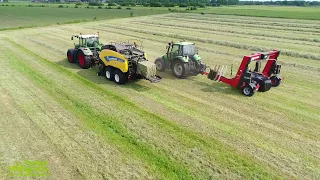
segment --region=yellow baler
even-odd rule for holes
[[[99,65],[99,70],[98,75],[104,75],[106,78],[119,84],[123,84],[130,80],[139,78],[143,78],[148,80],[151,82],[158,82],[162,79],[156,75],[156,67],[154,63],[148,61],[146,58],[147,57],[145,53],[134,46],[130,44],[118,43],[113,43],[113,44],[102,46],[106,49],[101,50],[99,57],[100,58]]]

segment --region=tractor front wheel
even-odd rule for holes
[[[111,67],[106,67],[105,70],[105,75],[108,80],[113,81],[114,79],[114,69]]]
[[[182,78],[181,79],[186,77],[186,69],[185,65],[186,67],[185,63],[184,63],[180,61],[175,61],[172,67],[173,69],[172,68],[174,76],[178,78]]]
[[[255,91],[254,91],[255,89],[256,88],[248,84],[247,85],[246,84],[244,88],[243,86],[242,93],[243,94],[246,96],[250,96],[249,97],[254,95]]]
[[[87,69],[91,67],[92,61],[91,63],[91,58],[88,56],[84,55],[84,54],[80,49],[77,54],[78,63],[81,68],[83,69]]]
[[[120,70],[116,70],[114,73],[114,79],[116,83],[121,85],[122,84],[126,83],[127,79],[126,75],[122,72]]]
[[[73,49],[69,49],[67,52],[67,58],[70,63],[75,63],[76,61],[74,57],[75,55],[75,50]]]
[[[276,76],[272,76],[271,78],[270,76],[271,84],[274,88],[275,87],[279,86],[281,82],[281,79],[280,78]]]
[[[156,59],[155,63],[156,65],[156,69],[161,72],[165,71],[165,63],[163,59],[161,58],[157,58],[159,59]]]

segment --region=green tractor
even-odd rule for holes
[[[77,62],[81,68],[86,69],[87,69],[93,66],[99,62],[99,53],[104,45],[99,42],[99,34],[85,35],[79,34],[81,35],[73,35],[71,38],[72,41],[75,37],[79,39],[79,43],[74,45],[76,46],[72,49],[67,50],[67,56],[69,63],[73,63]]]
[[[185,78],[189,75],[194,76],[204,73],[206,69],[206,65],[201,63],[201,59],[197,52],[195,48],[195,43],[187,42],[181,41],[183,42],[179,42],[173,43],[174,42],[169,43],[167,47],[166,46],[167,52],[167,53],[161,57],[157,59],[156,60],[155,62],[157,70],[162,72],[166,70],[167,69],[172,71],[175,77],[180,78]]]

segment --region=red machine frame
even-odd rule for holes
[[[218,69],[210,69],[209,73],[204,72],[203,74],[208,75],[208,78],[212,80],[218,81],[231,85],[231,86],[242,90],[246,87],[250,89],[250,93],[243,93],[247,96],[252,96],[255,91],[259,90],[261,84],[256,82],[257,81],[252,80],[252,76],[260,76],[270,79],[272,86],[278,86],[283,79],[277,76],[280,72],[281,66],[277,64],[277,59],[280,53],[281,52],[277,50],[273,50],[268,52],[262,53],[257,53],[243,57],[242,61],[236,74],[234,78],[227,78],[223,76],[223,68],[218,67]],[[256,68],[253,72],[248,69],[248,65],[253,61],[260,61],[263,60],[268,60],[264,68],[261,73],[257,71],[258,69],[256,64]]]

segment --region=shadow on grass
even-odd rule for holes
[[[76,63],[71,63],[66,59],[68,58],[64,58],[63,60],[57,62],[57,64],[69,69],[80,69],[79,65]]]
[[[195,84],[202,86],[204,88],[200,89],[204,92],[215,93],[231,94],[234,95],[241,95],[241,94],[238,89],[234,88],[227,84],[220,82],[216,82],[208,79],[207,78],[208,82],[202,82],[194,80]],[[206,78],[205,76],[204,78]]]
[[[129,88],[138,92],[143,92],[148,91],[153,88],[151,87],[145,86],[142,84],[138,82],[142,81],[146,81],[149,83],[147,80],[142,79],[138,79],[127,82],[125,85],[119,85],[112,81],[107,80],[103,75],[101,76],[97,76],[98,68],[97,66],[87,69],[81,69],[77,63],[69,63],[66,57],[64,59],[56,63],[68,69],[76,69],[80,70],[76,73],[86,79],[96,84],[105,84],[108,86],[124,88]],[[198,85],[203,87],[201,90],[204,92],[217,93],[230,94],[234,94],[239,95],[240,93],[237,89],[233,88],[227,84],[214,82],[208,79],[208,81],[204,82],[196,80],[193,76],[190,76],[185,79],[191,82],[191,86],[193,84]],[[157,72],[158,75],[163,79],[176,79],[178,83],[180,79],[176,78],[171,71],[166,71],[164,72]],[[206,79],[206,76],[202,77]],[[197,75],[200,76],[202,75]]]
[[[207,79],[207,81],[205,82],[200,81],[195,78],[197,76],[189,76],[184,80],[187,80],[191,82],[191,86],[193,84],[196,86],[200,86],[204,88],[200,89],[204,92],[214,93],[218,93],[229,94],[238,95],[240,94],[239,90],[236,89],[227,84],[220,82],[220,83],[213,81],[209,79],[208,80],[206,76],[201,77]],[[180,79],[175,77],[172,72],[172,71],[167,70],[164,72],[159,72],[158,70],[157,74],[161,76],[164,79],[177,79],[178,82]],[[197,77],[202,75],[198,74]]]
[[[129,88],[134,90],[138,92],[142,92],[147,91],[151,89],[150,87],[144,86],[140,84],[137,83],[140,81],[145,81],[142,79],[138,79],[130,81],[129,81],[124,85],[119,85],[112,81],[107,80],[103,75],[101,76],[97,76],[98,68],[97,66],[87,69],[81,69],[77,63],[69,63],[67,59],[68,58],[66,58],[56,63],[68,69],[78,69],[77,74],[86,79],[96,84],[105,84],[108,86],[124,88]]]
[[[163,79],[179,79],[177,78],[173,75],[172,71],[168,70],[167,70],[163,72],[157,71],[157,74]]]
[[[138,79],[130,81],[126,84],[127,87],[132,89],[138,92],[145,92],[151,90],[149,89],[153,89],[152,88],[145,86],[142,85],[137,83],[137,82],[141,81],[147,81],[147,82],[148,83],[152,83],[150,82],[149,82],[147,80],[141,79]]]

